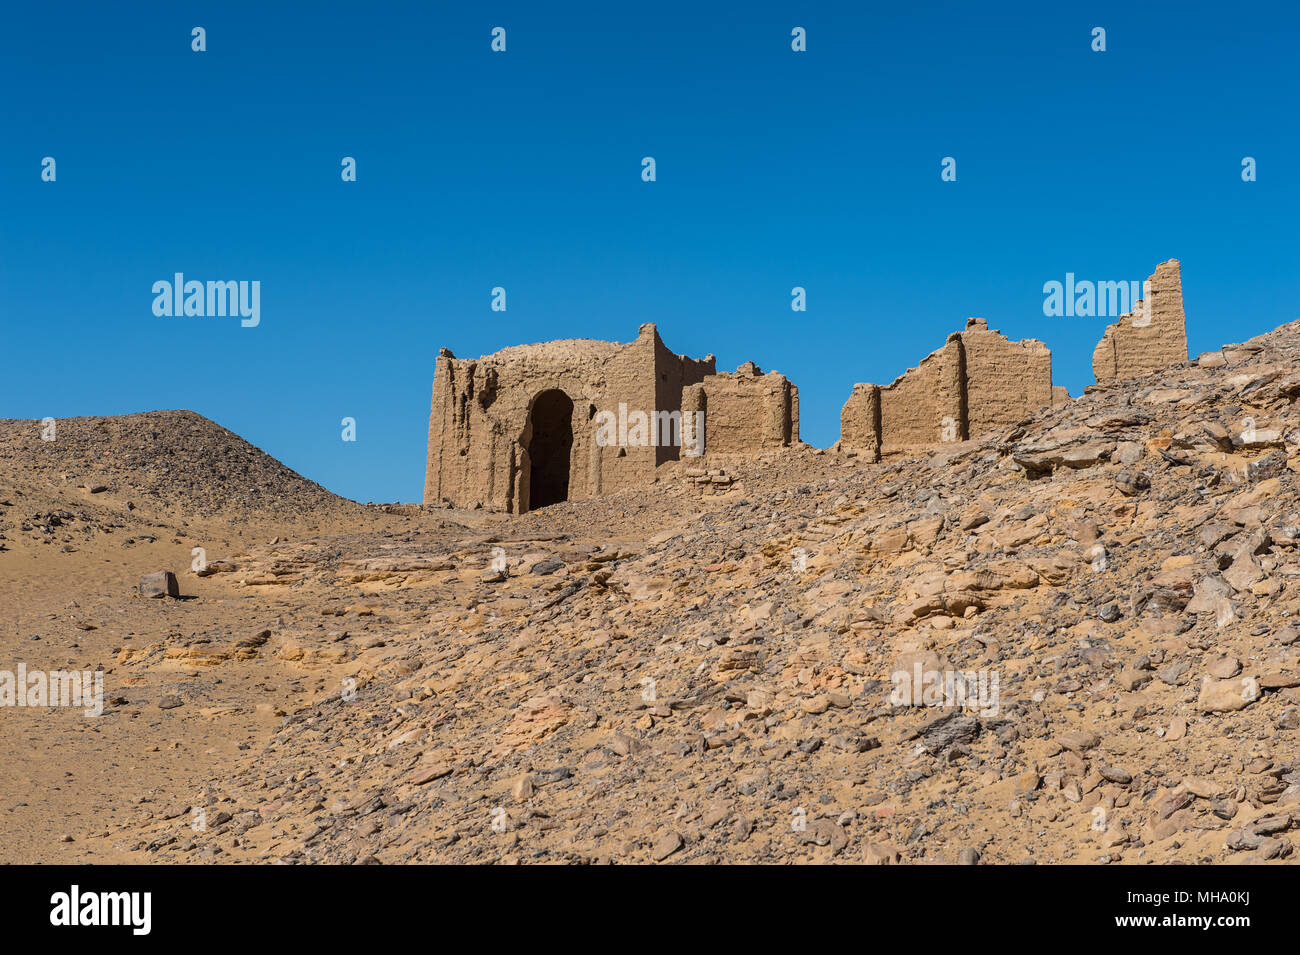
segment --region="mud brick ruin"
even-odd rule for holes
[[[458,359],[444,347],[436,361],[430,419],[424,502],[520,513],[560,501],[581,499],[654,482],[657,466],[692,456],[690,452],[756,451],[798,443],[798,390],[779,373],[764,374],[750,362],[731,374],[716,374],[713,354],[698,360],[674,353],[663,344],[653,324],[644,324],[635,340],[626,344],[593,340],[566,340],[507,348],[479,359]],[[617,441],[599,440],[601,414],[618,417]],[[626,428],[628,419],[640,414],[649,419],[649,429]]]
[[[687,419],[688,412],[703,412],[705,425],[703,449],[712,454],[743,453],[791,446],[799,441],[799,404],[797,386],[777,372],[765,373],[752,362],[745,362],[733,373],[718,373],[684,389],[681,408],[684,420],[700,420],[695,418]]]
[[[784,376],[746,361],[733,373],[717,373],[713,354],[697,360],[668,350],[650,323],[629,344],[580,339],[510,347],[479,359],[458,359],[444,347],[436,361],[430,419],[424,503],[520,513],[564,500],[578,500],[655,482],[657,468],[671,461],[687,462],[686,475],[701,493],[726,493],[736,482],[733,457],[799,447],[799,389]],[[943,345],[887,386],[857,384],[842,409],[840,449],[868,460],[974,439],[1024,421],[1040,410],[1072,400],[1064,387],[1053,386],[1051,352],[1037,339],[1011,341],[980,318],[972,318]],[[1148,279],[1148,299],[1108,328],[1094,351],[1093,366],[1099,385],[1142,376],[1188,360],[1178,260],[1168,260]],[[616,441],[599,423],[617,418]],[[645,426],[629,425],[639,414]]]
[[[1118,322],[1108,327],[1093,353],[1092,366],[1097,382],[1101,384],[1141,377],[1164,369],[1172,364],[1187,362],[1189,357],[1182,298],[1179,260],[1172,259],[1158,265],[1147,281],[1144,294],[1147,298],[1136,303],[1133,312],[1122,316]]]
[[[971,439],[1016,422],[1053,403],[1050,351],[1040,340],[1011,341],[997,331],[988,329],[985,319],[969,318],[965,330],[951,334],[944,345],[889,385],[857,384],[841,412],[841,449],[855,451],[873,461],[885,455]]]

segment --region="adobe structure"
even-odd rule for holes
[[[1158,265],[1144,286],[1145,299],[1136,303],[1133,311],[1108,327],[1093,353],[1092,364],[1097,383],[1103,384],[1144,376],[1162,370],[1172,364],[1187,363],[1189,356],[1181,289],[1180,262],[1172,259]]]
[[[663,344],[654,324],[643,324],[635,341],[624,344],[582,338],[511,347],[477,359],[458,359],[445,347],[439,354],[433,383],[424,502],[519,513],[558,502],[598,496],[655,482],[657,468],[671,461],[712,456],[714,463],[698,462],[687,474],[728,485],[732,477],[720,459],[799,446],[799,389],[782,375],[746,362],[733,373],[717,373],[713,354],[698,360],[674,353]],[[839,448],[875,462],[883,456],[974,439],[1025,420],[1039,410],[1071,400],[1064,387],[1053,387],[1051,353],[1038,339],[1009,340],[981,318],[972,318],[943,345],[887,386],[857,383],[842,409]],[[1189,360],[1178,260],[1161,263],[1147,282],[1146,298],[1107,330],[1093,353],[1093,368],[1099,384],[1142,376]]]
[[[1050,350],[1037,339],[1010,341],[981,318],[969,318],[965,330],[951,334],[941,347],[887,386],[856,384],[841,413],[841,449],[856,451],[873,461],[885,455],[975,438],[1028,417],[1032,412],[1068,397],[1052,386]]]
[[[644,324],[630,344],[578,339],[510,347],[477,359],[458,359],[447,349],[440,350],[433,382],[424,502],[518,513],[566,500],[577,500],[654,482],[656,469],[665,462],[712,452],[759,450],[798,443],[798,390],[779,373],[764,374],[750,362],[731,374],[716,374],[713,354],[697,360],[671,352],[660,339],[654,324]]]
[[[704,420],[702,453],[722,454],[731,453],[743,454],[792,446],[799,442],[799,403],[797,386],[777,372],[764,373],[754,362],[745,362],[733,373],[716,373],[684,389],[681,408],[684,421]],[[699,413],[701,417],[690,417],[690,413]]]

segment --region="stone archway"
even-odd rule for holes
[[[527,504],[524,510],[531,510],[568,500],[572,450],[574,441],[572,420],[574,404],[568,395],[557,388],[542,392],[534,401],[529,418],[531,437],[528,446],[530,467]]]

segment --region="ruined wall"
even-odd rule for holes
[[[435,504],[445,499],[458,506],[517,512],[528,502],[530,462],[528,449],[532,438],[530,414],[537,399],[550,390],[560,390],[573,402],[571,467],[567,497],[578,500],[594,493],[592,469],[580,465],[591,457],[592,433],[586,422],[591,409],[607,391],[606,365],[619,347],[607,342],[571,341],[516,347],[479,359],[457,359],[444,349],[437,361],[433,385],[424,501]]]
[[[656,350],[655,401],[651,407],[657,410],[681,410],[684,390],[703,381],[715,373],[716,363],[714,355],[709,354],[702,361],[675,354],[660,341]],[[679,442],[677,446],[661,444],[656,450],[656,464],[679,459],[681,447]]]
[[[509,449],[496,447],[501,435],[484,412],[484,405],[490,404],[497,395],[496,369],[488,364],[480,374],[479,362],[458,360],[446,349],[442,349],[436,363],[431,406],[425,500],[435,502],[446,496],[454,500],[477,491],[475,503],[505,502],[510,492],[494,480],[499,473],[509,474],[510,467],[500,467],[499,458]],[[479,487],[481,477],[486,479]]]
[[[671,353],[661,341],[653,324],[644,324],[633,342],[622,344],[589,340],[568,340],[512,347],[478,359],[457,359],[443,348],[436,363],[431,404],[424,502],[435,505],[445,500],[459,507],[476,507],[519,513],[528,509],[532,500],[531,479],[535,408],[546,393],[558,390],[572,402],[567,500],[577,500],[653,481],[657,463],[678,458],[680,447],[630,443],[603,445],[597,440],[596,423],[599,412],[621,413],[679,411],[683,387],[697,383],[715,371],[713,355],[699,361]]]
[[[1122,316],[1118,322],[1107,327],[1093,354],[1093,372],[1099,384],[1145,376],[1161,370],[1173,364],[1186,363],[1189,358],[1181,289],[1180,262],[1173,258],[1157,266],[1155,272],[1147,281],[1144,301],[1139,302],[1132,313]]]
[[[654,409],[656,399],[656,370],[659,340],[653,325],[642,325],[636,340],[619,349],[606,363],[607,378],[604,392],[594,401],[595,411],[590,420],[583,423],[583,427],[592,437],[589,463],[593,496],[610,493],[629,487],[651,482],[657,461],[656,447],[610,444],[602,446],[594,440],[596,414],[607,412],[617,415],[621,403],[630,411]]]
[[[1053,404],[1051,353],[1045,344],[1035,339],[1011,341],[995,330],[989,330],[985,319],[971,318],[960,337],[965,352],[967,427],[969,438],[976,438],[1026,419],[1036,411]]]
[[[870,462],[878,461],[880,456],[880,386],[873,384],[858,383],[854,385],[853,392],[841,411],[841,447],[845,450],[853,450],[865,455]]]
[[[1056,400],[1051,382],[1051,355],[1044,344],[1036,340],[1010,341],[979,318],[971,318],[963,331],[951,334],[944,345],[886,387],[858,383],[841,411],[841,449],[858,451],[874,461],[883,455],[928,447],[945,442],[968,440],[1017,422]]]
[[[959,334],[953,334],[945,345],[928,356],[914,369],[910,369],[892,383],[880,389],[880,454],[890,454],[939,443],[943,438],[945,425],[956,440],[963,440],[965,436],[964,383],[965,374],[964,356]]]
[[[704,434],[703,449],[705,453],[746,453],[791,446],[799,441],[798,422],[798,388],[778,372],[763,373],[753,362],[745,362],[733,373],[712,374],[684,390],[681,402],[684,420],[689,412],[704,411]]]

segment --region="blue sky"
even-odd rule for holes
[[[1053,279],[1142,280],[1163,259],[1180,258],[1192,354],[1300,318],[1297,9],[1294,4],[1081,3],[931,4],[303,4],[9,4],[0,29],[0,416],[39,418],[188,407],[219,422],[335,492],[366,501],[420,499],[432,372],[440,345],[466,358],[518,343],[579,336],[627,341],[649,320],[676,352],[715,355],[723,371],[751,359],[800,385],[803,439],[823,447],[838,439],[839,410],[855,381],[889,382],[976,315],[1013,338],[1037,337],[1052,347],[1055,380],[1077,394],[1091,381],[1090,354],[1108,319],[1044,317],[1042,283]],[[261,281],[261,325],[242,329],[238,319],[154,316],[152,284],[179,271],[194,279]],[[791,312],[790,289],[807,288],[808,312]],[[341,157],[357,158],[357,182],[340,181]],[[807,28],[807,52],[791,52],[792,27]],[[657,182],[641,181],[641,157],[656,157]],[[942,157],[957,159],[957,182],[940,181]],[[490,311],[492,287],[507,289],[507,312]],[[191,51],[191,27],[207,29],[207,52]],[[342,417],[357,419],[357,442],[340,440]],[[507,29],[506,53],[489,49],[494,26]],[[1244,156],[1257,159],[1258,181],[1241,181]],[[44,156],[56,158],[57,181],[40,181]],[[1106,28],[1106,53],[1091,51],[1093,27]]]

